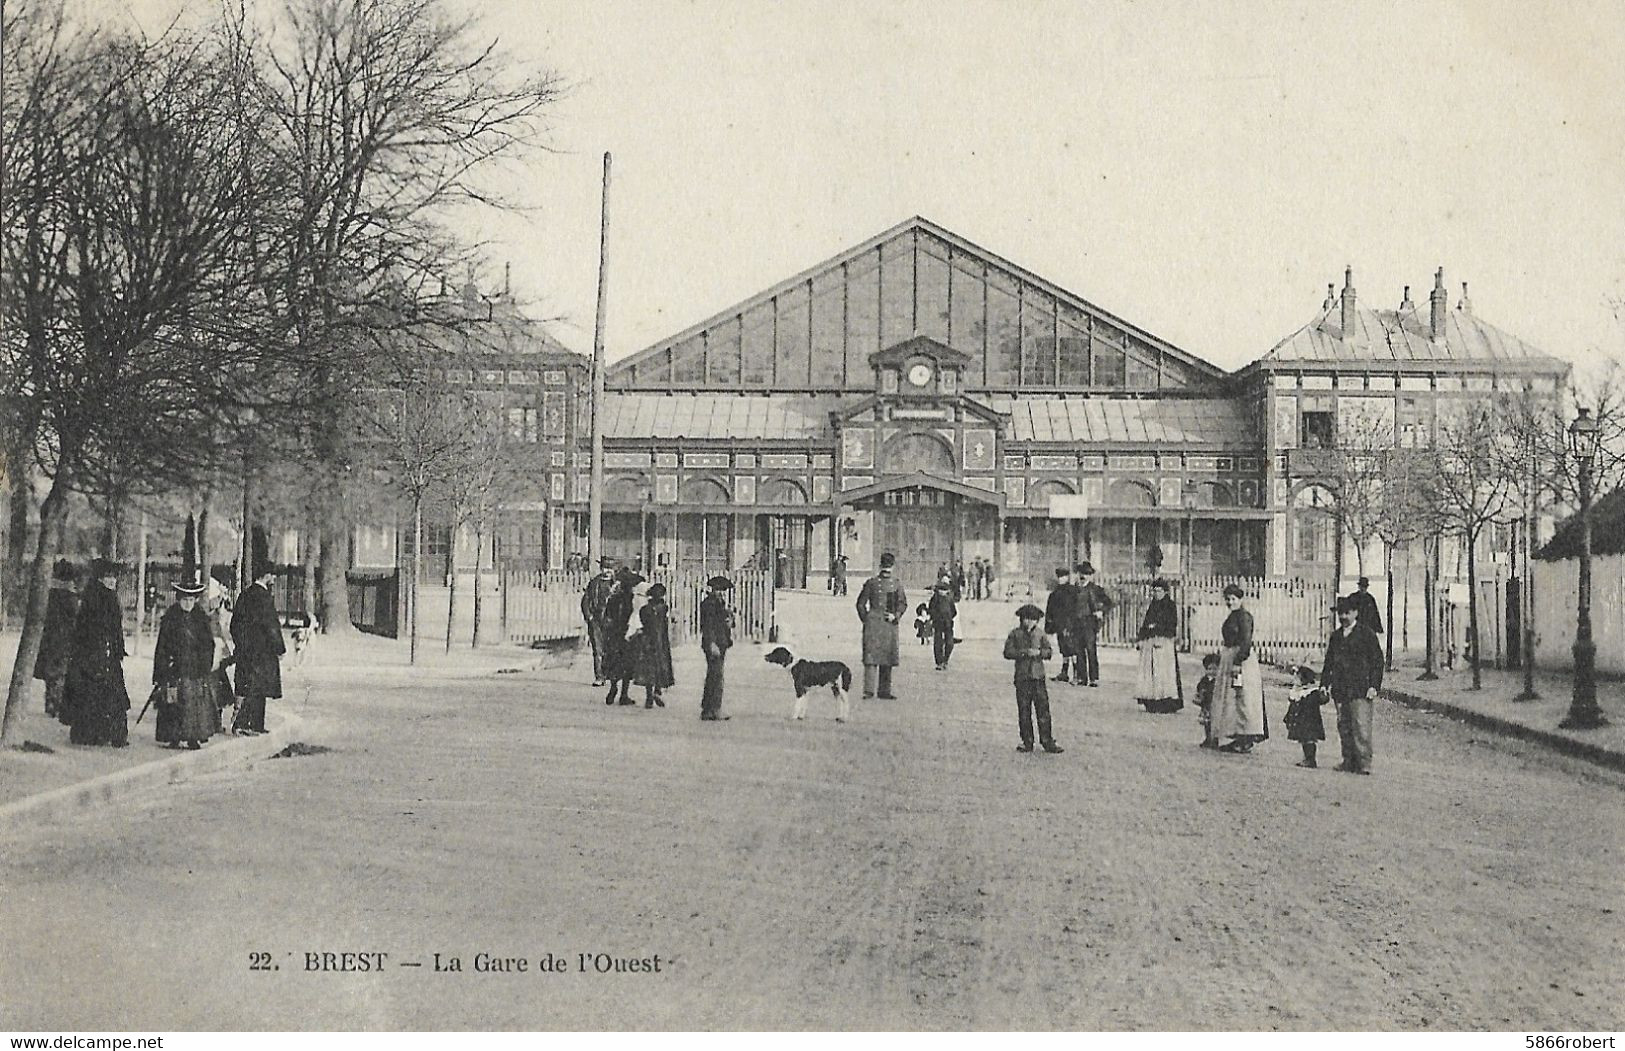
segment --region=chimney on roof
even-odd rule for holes
[[[1341,294],[1341,324],[1342,336],[1345,341],[1352,339],[1356,322],[1356,291],[1352,282],[1352,266],[1345,269],[1345,285]]]
[[[1410,295],[1410,286],[1404,286],[1402,301],[1399,308],[1400,312],[1409,312],[1414,311],[1415,307]]]
[[[1456,308],[1469,315],[1472,313],[1472,308],[1468,293],[1468,286],[1465,280],[1462,284],[1462,296],[1458,304]]]
[[[1336,302],[1335,283],[1328,283],[1326,299],[1323,301],[1322,308],[1323,313],[1329,313]]]
[[[1436,273],[1434,287],[1430,295],[1431,306],[1430,319],[1430,330],[1432,338],[1436,340],[1444,338],[1447,315],[1447,293],[1444,285],[1443,268],[1439,267]]]

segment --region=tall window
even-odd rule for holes
[[[1333,447],[1335,434],[1333,413],[1325,410],[1305,411],[1301,414],[1299,445],[1305,449],[1329,449]]]

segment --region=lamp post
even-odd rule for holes
[[[1607,725],[1597,702],[1594,664],[1596,649],[1593,639],[1590,613],[1591,591],[1591,525],[1589,519],[1593,468],[1600,438],[1599,424],[1587,408],[1582,408],[1568,430],[1570,447],[1578,466],[1579,498],[1580,554],[1576,639],[1573,646],[1574,672],[1571,706],[1567,717],[1558,724],[1565,729],[1589,729]]]

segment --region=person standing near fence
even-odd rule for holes
[[[1099,634],[1104,626],[1104,618],[1115,605],[1106,591],[1094,581],[1095,570],[1091,563],[1085,561],[1075,566],[1079,596],[1076,606],[1076,626],[1078,654],[1074,684],[1098,688],[1100,672],[1097,644]]]
[[[666,599],[667,590],[664,584],[656,583],[649,587],[645,604],[638,611],[639,633],[637,682],[645,687],[645,708],[664,707],[663,690],[675,684],[670,638],[669,609]]]
[[[84,585],[68,648],[68,661],[61,719],[70,726],[70,743],[92,745],[108,745],[119,748],[128,746],[127,711],[131,708],[121,663],[126,653],[123,639],[122,608],[116,593],[119,565],[99,557],[92,562],[88,580]]]
[[[863,697],[867,699],[878,696],[883,699],[895,699],[892,684],[893,669],[899,662],[899,622],[908,610],[906,593],[900,582],[892,576],[896,556],[886,551],[881,557],[877,574],[866,581],[855,604],[862,628]]]
[[[603,618],[604,672],[609,688],[605,702],[607,706],[616,704],[625,705],[635,704],[630,695],[631,681],[636,669],[632,643],[627,638],[634,610],[634,588],[643,582],[643,577],[623,566],[614,575],[612,587],[605,604]]]
[[[73,564],[64,559],[54,563],[44,628],[32,676],[45,682],[44,710],[48,717],[57,718],[61,713],[70,642],[79,606],[79,597],[74,588],[77,574]]]
[[[1078,588],[1071,583],[1069,570],[1063,566],[1054,571],[1057,584],[1048,597],[1044,614],[1044,632],[1056,636],[1062,665],[1054,681],[1070,682],[1075,673],[1081,683],[1083,673],[1077,666],[1078,642],[1078,603],[1081,596]]]
[[[1338,626],[1329,639],[1321,675],[1322,683],[1337,707],[1337,723],[1343,759],[1336,770],[1369,775],[1373,755],[1372,742],[1373,704],[1383,682],[1384,660],[1381,644],[1375,632],[1359,622],[1359,606],[1351,596],[1340,600],[1337,608]]]
[[[706,721],[719,721],[730,718],[721,714],[724,684],[724,668],[727,652],[733,644],[733,614],[726,602],[725,593],[733,588],[732,581],[718,575],[708,581],[708,594],[700,603],[699,612],[701,648],[706,660],[706,676],[702,694],[700,719]]]
[[[600,559],[600,572],[589,581],[584,590],[580,607],[592,651],[593,663],[594,687],[604,686],[606,679],[605,669],[606,631],[604,617],[608,599],[613,588],[615,563],[613,559],[606,557]]]
[[[1148,605],[1138,633],[1138,645],[1140,658],[1136,697],[1140,705],[1149,713],[1172,714],[1183,708],[1183,698],[1177,672],[1177,651],[1178,617],[1167,579],[1158,577],[1151,584],[1152,600]]]
[[[1257,743],[1268,738],[1261,669],[1253,645],[1254,620],[1244,605],[1245,593],[1239,585],[1230,583],[1223,590],[1225,602],[1230,611],[1221,629],[1222,646],[1219,666],[1216,673],[1208,736],[1222,752],[1249,753]],[[1231,739],[1225,744],[1217,745],[1218,740],[1227,737]]]

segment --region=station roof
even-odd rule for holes
[[[605,393],[603,433],[606,439],[725,439],[800,440],[830,437],[829,412],[839,407],[843,400],[836,396],[804,396],[800,395],[612,393]]]
[[[1562,372],[1568,364],[1459,307],[1447,312],[1441,339],[1432,338],[1430,317],[1424,301],[1424,310],[1357,309],[1349,332],[1343,332],[1339,306],[1333,305],[1314,321],[1281,340],[1253,366],[1297,365],[1426,364],[1532,367]]]

